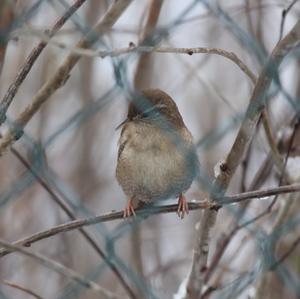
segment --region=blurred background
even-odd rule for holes
[[[194,137],[202,167],[209,177],[214,177],[214,166],[225,158],[234,140],[254,87],[253,82],[236,64],[222,56],[209,54],[143,53],[134,52],[112,57],[82,57],[71,73],[66,83],[50,97],[25,128],[23,136],[0,159],[0,238],[12,242],[62,223],[69,222],[70,218],[41,182],[67,205],[76,218],[84,218],[124,209],[126,198],[115,178],[118,139],[121,130],[114,130],[126,118],[128,90],[150,87],[161,88],[174,98],[187,125]],[[235,53],[256,76],[279,39],[291,30],[300,15],[300,1],[274,0],[224,0],[214,1],[138,0],[131,3],[108,33],[99,39],[95,48],[109,51],[135,44],[190,48],[195,47],[214,47]],[[209,262],[229,235],[228,245],[206,283],[207,298],[300,298],[299,208],[299,194],[281,195],[271,210],[255,221],[250,220],[266,210],[274,198],[255,199],[246,204],[229,206],[221,210],[211,236]],[[192,264],[193,248],[197,235],[196,227],[202,211],[193,211],[182,221],[175,213],[154,215],[136,225],[119,220],[89,226],[86,230],[138,298],[180,298],[177,293]],[[34,47],[47,38],[47,31],[77,1],[57,0],[1,0],[0,7],[0,99],[4,98]],[[114,1],[104,0],[88,0],[83,3],[55,35],[39,56],[15,96],[8,110],[6,122],[0,128],[1,135],[5,133],[11,124],[31,101],[39,89],[55,72],[74,48],[77,42],[105,13]],[[0,259],[0,298],[56,298],[101,298],[93,291],[85,288],[36,261],[17,253],[12,253]],[[300,87],[299,51],[285,58],[278,74],[281,85],[273,84],[270,89],[267,108],[270,126],[280,155],[287,160],[286,171],[293,183],[299,181],[300,171],[298,140],[300,136],[295,125],[296,108],[291,103],[299,103]],[[31,249],[61,263],[125,298],[131,295],[112,269],[77,229],[34,243]],[[282,176],[270,154],[270,144],[261,119],[254,138],[248,148],[242,163],[231,182],[228,194],[279,186],[282,182]],[[275,253],[269,251],[272,237],[276,239],[276,256],[292,250],[276,269],[269,266]],[[195,182],[187,193],[187,200],[205,200],[205,193]],[[33,291],[38,297],[13,287],[9,282]],[[251,221],[243,229],[237,227],[246,221]],[[40,180],[33,175],[30,166],[34,168]]]

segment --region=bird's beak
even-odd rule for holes
[[[129,120],[127,117],[126,119],[119,124],[115,129],[116,130],[120,129],[122,126],[126,124]]]

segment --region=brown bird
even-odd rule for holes
[[[187,202],[183,194],[190,186],[197,174],[199,165],[193,141],[193,137],[185,125],[176,104],[168,94],[159,89],[146,89],[134,97],[129,106],[127,118],[119,127],[123,126],[119,142],[118,158],[116,172],[116,177],[124,192],[128,198],[128,202],[124,210],[124,218],[135,215],[134,209],[141,203],[149,203],[158,200],[178,197],[178,214],[182,219],[188,212],[188,207]]]

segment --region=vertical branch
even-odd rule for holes
[[[139,58],[134,78],[134,88],[137,90],[141,90],[142,88],[149,87],[149,83],[151,82],[153,68],[151,63],[152,57],[151,53],[142,53]],[[152,0],[149,9],[148,17],[146,23],[144,30],[140,39],[139,44],[144,45],[149,45],[149,39],[153,33],[157,24],[163,1],[161,0]],[[137,270],[141,277],[144,277],[144,273],[142,256],[141,247],[141,226],[135,226],[131,235],[131,241],[132,245],[134,262]]]
[[[0,76],[1,74],[3,65],[8,41],[8,36],[9,30],[13,20],[14,16],[13,8],[11,3],[9,2],[11,1],[2,1],[0,4]]]
[[[263,69],[260,74],[253,91],[246,113],[245,117],[238,132],[237,136],[224,162],[219,165],[219,172],[213,184],[213,190],[222,190],[220,195],[212,194],[212,198],[216,200],[218,196],[223,195],[228,187],[231,179],[241,161],[246,148],[254,133],[256,125],[261,113],[265,107],[266,94],[268,90],[273,77],[277,75],[278,68],[284,57],[296,46],[300,44],[300,21],[298,21],[292,30],[288,33],[286,37],[277,44]],[[186,291],[186,299],[192,299],[201,298],[202,291],[209,250],[209,233],[215,222],[217,215],[217,211],[211,210],[205,210],[202,216],[194,250],[192,266],[188,279]]]
[[[143,53],[140,57],[138,63],[136,71],[134,78],[134,85],[136,89],[141,89],[149,86],[149,82],[152,74],[151,73],[152,69],[151,68],[151,53]],[[161,9],[163,1],[161,0],[153,0],[150,7],[147,21],[141,40],[140,44],[143,45],[151,46],[150,42],[150,38],[156,26]]]

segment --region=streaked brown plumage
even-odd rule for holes
[[[178,207],[178,211],[182,216],[188,212],[187,205],[183,194],[190,186],[198,170],[198,161],[193,141],[192,135],[186,127],[175,103],[169,95],[159,89],[146,89],[133,99],[129,106],[127,119],[124,123],[119,141],[119,148],[116,175],[118,181],[129,200],[127,206],[124,211],[124,218],[134,214],[134,210],[139,202],[151,202],[157,200],[175,197],[179,197]]]

